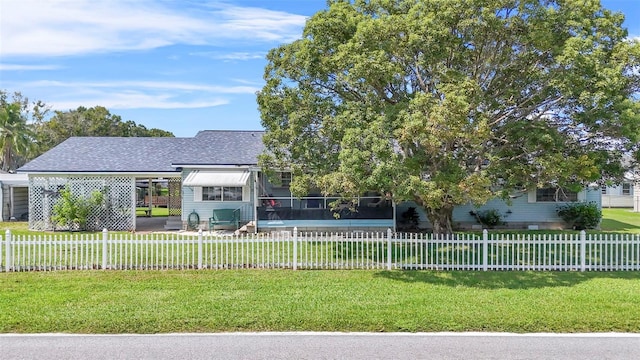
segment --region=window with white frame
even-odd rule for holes
[[[602,185],[601,188],[601,193],[603,194],[607,194],[608,192],[607,185]]]
[[[567,189],[561,188],[543,188],[541,189],[537,189],[536,194],[536,202],[572,202],[578,200],[578,193]]]
[[[213,186],[209,186],[207,187],[202,187],[202,201],[243,201],[243,187]]]
[[[631,183],[623,183],[622,186],[622,195],[632,195],[632,188]]]
[[[283,187],[289,187],[292,179],[292,175],[291,172],[281,172],[280,175],[280,186]]]

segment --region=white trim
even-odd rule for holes
[[[194,202],[202,202],[202,187],[195,187],[193,188]]]
[[[68,177],[91,176],[105,176],[115,177],[130,176],[138,178],[152,178],[163,177],[168,178],[181,177],[181,172],[135,172],[62,172],[28,172],[26,173],[29,177],[33,176],[54,177]]]
[[[248,180],[250,173],[249,171],[235,171],[231,172],[194,170],[186,176],[183,181],[183,186],[192,187],[214,186],[237,187],[243,187],[247,185]]]
[[[216,203],[231,202],[246,202],[245,198],[249,200],[251,191],[249,185],[243,186],[230,186],[214,185],[209,186],[197,186],[193,187],[194,202]],[[235,187],[233,188],[240,187],[242,190],[242,200],[224,200],[224,195],[222,200],[203,200],[203,187],[219,187],[223,189],[226,188]]]
[[[4,190],[2,184],[0,184],[0,221],[4,221],[4,195],[3,197]],[[11,214],[11,210],[9,208],[9,210]],[[6,218],[10,219],[10,216]]]
[[[575,201],[537,201],[537,195],[538,187],[528,191],[528,203],[556,203],[560,204],[567,203],[582,202],[586,201],[587,197],[587,191],[588,190],[584,189],[576,193],[577,200]],[[597,191],[600,191],[599,187]],[[545,188],[541,188],[539,189],[543,189]]]
[[[171,167],[175,168],[202,169],[242,169],[251,170],[260,168],[255,165],[213,165],[191,164],[171,164]]]
[[[28,187],[29,183],[28,177],[27,174],[6,174],[2,173],[4,174],[0,174],[0,183],[5,185],[21,187]]]

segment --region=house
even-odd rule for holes
[[[56,229],[56,225],[51,220],[52,210],[57,201],[60,190],[68,186],[74,194],[88,196],[95,191],[103,192],[107,201],[87,222],[91,227],[125,231],[136,230],[136,206],[153,207],[153,199],[140,203],[141,183],[154,184],[161,180],[167,183],[168,193],[165,201],[169,214],[165,228],[184,228],[196,219],[194,226],[208,229],[213,210],[228,209],[238,210],[241,224],[253,223],[260,230],[289,229],[296,226],[306,230],[329,228],[336,230],[361,229],[385,229],[394,227],[393,207],[369,207],[363,202],[379,199],[363,199],[362,211],[351,211],[346,207],[337,212],[331,209],[330,204],[338,199],[314,195],[303,198],[292,198],[285,179],[277,184],[270,183],[258,167],[257,159],[264,149],[261,131],[202,131],[192,138],[148,138],[80,137],[70,138],[22,167],[19,172],[28,174],[29,188],[29,228],[36,230]]]
[[[0,185],[1,189],[0,194],[0,204],[3,204],[0,208],[0,221],[21,220],[26,220],[28,217],[28,178],[26,174],[0,173]]]
[[[632,202],[633,212],[640,212],[640,168],[635,168],[635,170],[630,171],[625,174],[625,179],[633,184],[633,186],[630,192],[631,192],[633,198]]]
[[[586,187],[577,193],[567,190],[558,192],[557,189],[549,188],[525,190],[511,195],[509,200],[493,199],[479,207],[469,204],[456,207],[453,212],[454,227],[460,229],[467,229],[482,228],[476,215],[484,211],[495,211],[499,216],[503,227],[518,229],[565,229],[567,225],[557,214],[557,210],[561,205],[573,202],[592,202],[601,207],[601,195],[599,189],[595,187]],[[420,217],[419,224],[420,228],[430,228],[427,217],[419,211]],[[402,218],[403,213],[412,203],[398,204],[398,219]]]
[[[626,181],[619,184],[613,185],[604,185],[601,187],[602,199],[602,206],[605,208],[634,208],[634,182]]]
[[[341,203],[340,197],[330,197],[313,192],[302,198],[293,197],[288,189],[292,174],[278,171],[279,179],[270,181],[258,166],[258,157],[264,150],[261,131],[202,131],[190,138],[148,138],[80,137],[70,138],[19,169],[20,173],[27,174],[29,189],[29,228],[35,230],[49,230],[58,227],[51,220],[52,212],[61,190],[67,187],[80,196],[87,196],[96,191],[103,193],[106,200],[88,219],[89,226],[98,229],[129,231],[136,230],[136,209],[142,207],[150,211],[154,204],[168,207],[167,229],[183,229],[187,227],[209,229],[217,224],[209,222],[214,211],[236,210],[240,225],[250,224],[260,231],[291,230],[294,226],[301,230],[378,230],[395,229],[397,219],[412,203],[395,204],[380,194],[368,193],[350,203]],[[518,195],[508,204],[495,199],[482,208],[497,208],[505,214],[504,220],[518,226],[532,225],[543,227],[559,226],[561,220],[556,216],[557,199],[541,190]],[[458,225],[472,227],[476,220],[470,213],[475,208],[462,206],[454,210],[454,220]],[[600,191],[584,190],[565,201],[583,200],[600,202]],[[140,192],[161,183],[166,189],[161,197],[148,197]],[[426,228],[428,223],[422,214],[421,225]]]

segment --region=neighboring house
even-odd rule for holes
[[[633,197],[632,205],[634,212],[640,212],[640,168],[636,168],[635,170],[627,172],[625,175],[625,178],[630,181],[633,185],[632,191]]]
[[[1,188],[0,195],[0,204],[3,204],[0,208],[0,221],[21,220],[26,220],[28,217],[28,178],[26,174],[0,173],[0,184]]]
[[[151,138],[75,137],[67,140],[22,167],[19,172],[28,174],[29,192],[29,228],[36,230],[48,230],[57,227],[50,219],[61,189],[68,187],[76,194],[87,196],[96,191],[102,192],[107,200],[88,222],[91,227],[130,231],[136,229],[136,207],[143,206],[152,209],[155,198],[145,198],[140,192],[144,184],[165,183],[169,191],[161,205],[170,209],[166,228],[185,228],[188,224],[209,230],[209,219],[216,209],[237,209],[240,216],[240,225],[251,224],[259,231],[288,230],[296,227],[301,230],[384,230],[396,227],[396,220],[412,203],[404,203],[397,206],[383,196],[373,193],[364,195],[354,203],[338,203],[338,197],[326,197],[314,192],[303,198],[292,197],[289,189],[291,173],[280,171],[277,181],[269,181],[258,166],[258,155],[263,152],[262,131],[202,131],[192,138]],[[505,213],[504,220],[515,226],[557,227],[562,223],[555,213],[558,203],[548,192],[542,190],[516,195],[510,205],[494,199],[480,209],[496,208]],[[454,221],[460,226],[471,227],[476,219],[469,213],[475,208],[462,206],[454,210]],[[569,201],[579,200],[600,202],[600,191],[585,191],[573,195]],[[421,214],[422,227],[429,226]]]
[[[602,197],[602,208],[634,208],[634,183],[630,181],[626,181],[620,184],[608,186],[603,185],[601,189]]]

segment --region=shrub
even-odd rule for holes
[[[104,194],[99,191],[94,191],[88,199],[76,195],[72,193],[68,186],[63,189],[59,192],[60,197],[53,207],[51,219],[56,225],[67,226],[69,231],[76,230],[87,230],[87,223],[89,215],[104,202]]]
[[[564,205],[558,207],[557,214],[574,229],[579,230],[596,228],[602,219],[602,214],[597,204],[593,202],[585,203],[584,201],[579,203],[572,203]]]
[[[481,211],[473,212],[469,212],[474,216],[475,216],[477,221],[481,224],[491,228],[498,225],[502,225],[502,217],[498,210],[494,209],[490,209]]]
[[[401,214],[401,227],[407,230],[414,230],[418,229],[419,221],[419,215],[415,207],[410,207]]]

